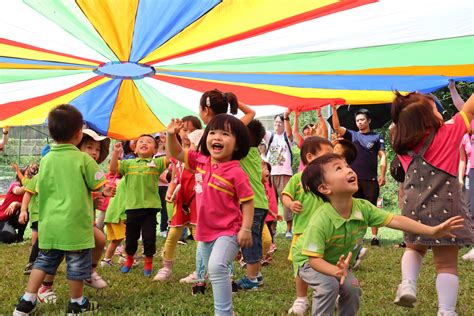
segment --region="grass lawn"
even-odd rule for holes
[[[184,246],[177,246],[177,260],[171,281],[164,283],[153,282],[142,275],[142,264],[126,275],[121,274],[116,267],[109,269],[102,268],[98,271],[110,285],[104,290],[85,289],[85,294],[102,305],[101,311],[103,315],[118,314],[141,315],[212,315],[213,307],[211,287],[204,296],[192,297],[190,285],[179,284],[178,280],[186,275],[194,269],[195,243],[191,242]],[[380,232],[384,239],[380,248],[370,247],[368,255],[361,268],[356,274],[363,290],[360,313],[364,315],[436,315],[437,303],[435,287],[435,273],[432,262],[432,254],[428,254],[419,279],[418,294],[418,305],[413,309],[400,308],[392,303],[400,276],[400,267],[399,262],[403,250],[392,247],[401,235],[390,230]],[[277,237],[278,250],[271,265],[263,268],[265,284],[258,292],[240,292],[234,296],[234,308],[239,315],[285,315],[294,300],[294,290],[291,266],[286,259],[290,242],[282,237]],[[25,289],[28,278],[21,273],[29,254],[29,242],[21,244],[9,245],[0,244],[0,274],[2,278],[0,285],[2,296],[0,300],[0,315],[11,314],[18,298]],[[460,274],[459,298],[457,307],[459,315],[474,315],[474,264],[462,261],[459,266]],[[59,298],[56,305],[42,305],[39,310],[40,314],[55,314],[64,313],[67,304],[68,290],[65,278],[65,267],[63,263],[59,270],[55,286]],[[158,237],[159,250],[165,240]],[[237,277],[242,276],[242,270],[236,269]],[[157,272],[157,262],[155,261],[153,272]],[[468,250],[464,249],[460,253],[464,253]]]

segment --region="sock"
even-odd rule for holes
[[[81,297],[77,298],[73,299],[75,298],[71,298],[71,302],[74,303],[79,303],[77,304],[82,305],[84,298],[82,295]]]
[[[303,297],[297,297],[297,299],[295,300],[301,301],[308,302],[308,298],[305,296]]]
[[[457,301],[458,290],[459,284],[457,275],[446,273],[438,273],[436,281],[436,286],[438,297],[438,303],[440,311],[450,311],[455,312],[456,305]]]
[[[413,250],[406,250],[402,257],[401,264],[402,276],[402,280],[410,280],[416,284],[417,278],[418,277],[422,262],[422,257],[417,251]]]
[[[36,293],[31,293],[25,292],[23,296],[23,299],[34,303],[36,301],[37,295]]]
[[[144,270],[152,270],[153,257],[145,257]]]
[[[134,256],[132,255],[127,255],[126,261],[125,261],[124,265],[129,268],[131,268],[133,264],[134,260]]]

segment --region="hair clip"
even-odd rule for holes
[[[211,107],[210,99],[208,96],[206,99],[206,105],[207,107]]]

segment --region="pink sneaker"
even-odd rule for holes
[[[179,280],[181,281],[178,282],[183,283],[189,283],[187,284],[195,283],[197,279],[197,276],[195,271],[193,272],[186,277]]]
[[[84,280],[84,284],[93,288],[97,289],[101,289],[107,287],[107,284],[97,272],[94,272],[91,274],[91,278],[89,279]]]

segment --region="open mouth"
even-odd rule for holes
[[[350,182],[351,184],[356,182],[356,178],[357,177],[353,176],[349,178],[348,180],[349,184]]]
[[[223,150],[223,145],[221,144],[215,143],[217,144],[213,144],[212,147],[213,150],[219,152]]]

